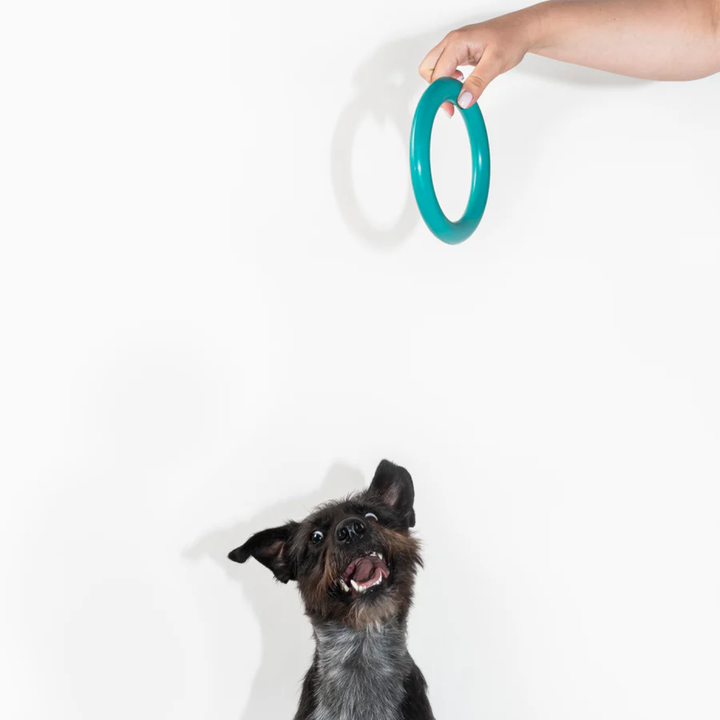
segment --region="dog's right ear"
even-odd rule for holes
[[[377,496],[380,500],[394,509],[401,517],[408,527],[414,527],[416,521],[414,507],[414,486],[409,471],[387,460],[382,460],[378,466],[372,482],[368,490],[368,494]]]
[[[255,534],[243,545],[230,552],[228,558],[234,562],[243,563],[251,556],[270,569],[279,581],[286,583],[290,580],[296,580],[296,571],[289,552],[290,540],[300,524],[293,522],[289,522],[282,526],[265,530]]]

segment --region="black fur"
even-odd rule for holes
[[[229,553],[230,560],[242,563],[252,556],[271,570],[279,582],[297,581],[314,633],[316,648],[313,663],[305,678],[295,720],[433,720],[424,677],[411,658],[406,647],[406,621],[412,601],[415,574],[421,563],[419,544],[409,530],[415,525],[414,486],[408,471],[385,460],[380,463],[369,489],[342,500],[326,503],[301,522],[292,522],[254,534],[245,544]]]

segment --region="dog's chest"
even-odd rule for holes
[[[413,666],[406,647],[404,633],[401,629],[383,628],[355,631],[339,626],[316,628],[317,652],[315,694],[316,708],[311,720],[399,720],[401,704],[404,698],[404,681]]]

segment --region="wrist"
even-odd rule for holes
[[[552,43],[549,30],[551,24],[547,22],[548,11],[552,8],[553,2],[543,2],[518,11],[519,16],[525,31],[526,38],[527,52],[538,54]]]

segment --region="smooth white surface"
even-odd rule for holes
[[[494,157],[489,208],[477,234],[460,247],[445,247],[424,229],[409,196],[406,144],[413,108],[424,87],[415,70],[428,48],[455,26],[516,7],[499,1],[472,13],[467,3],[365,2],[6,3],[0,13],[0,312],[2,319],[0,366],[0,573],[0,717],[16,720],[196,720],[291,719],[312,646],[297,596],[258,565],[232,566],[224,556],[252,532],[305,513],[313,504],[364,485],[383,456],[406,465],[416,481],[418,528],[427,550],[409,635],[413,653],[427,677],[437,717],[530,720],[716,719],[720,713],[720,574],[720,411],[720,219],[720,77],[683,85],[634,82],[532,58],[493,85],[482,102]],[[460,215],[470,179],[463,125],[440,118],[434,155],[439,192],[450,214]]]

